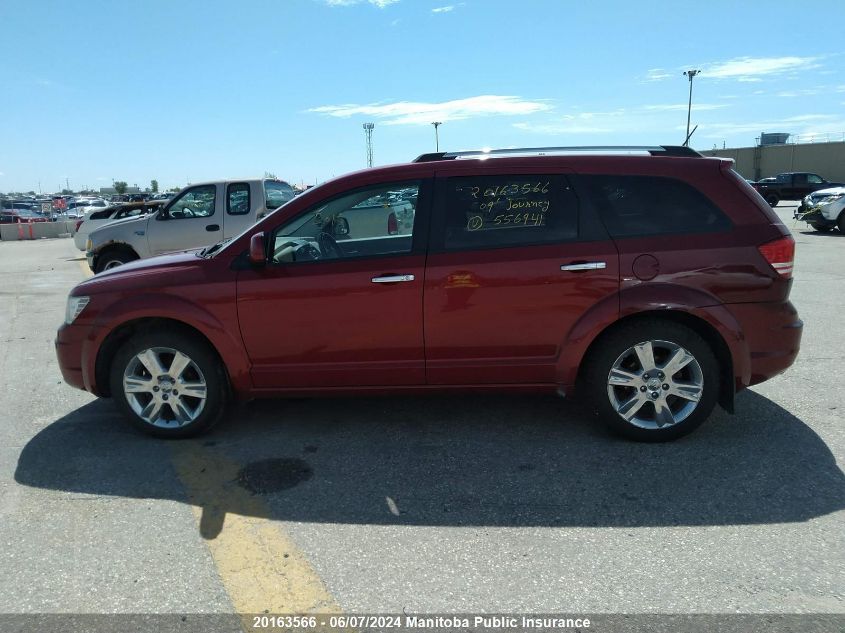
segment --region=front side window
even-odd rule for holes
[[[446,250],[473,248],[484,248],[562,242],[578,238],[578,209],[577,200],[566,178],[560,175],[520,175],[522,174],[447,178],[439,183],[438,203],[445,218],[443,246]]]
[[[249,213],[250,209],[250,187],[248,183],[235,183],[227,185],[227,213],[231,215],[244,215]]]
[[[187,190],[178,198],[173,203],[168,209],[168,214],[171,219],[188,219],[198,217],[208,217],[214,214],[216,195],[216,185],[202,185]]]
[[[287,183],[279,181],[273,181],[269,180],[265,182],[266,205],[267,210],[273,210],[283,205],[294,198],[295,193],[292,187]]]
[[[270,240],[272,262],[279,263],[344,259],[406,253],[411,252],[420,182],[407,182],[362,188],[317,205],[277,229]]]
[[[731,226],[730,221],[719,208],[695,188],[682,181],[669,177],[596,175],[581,177],[587,194],[599,213],[610,235],[615,238],[648,235],[713,232],[728,230]]]

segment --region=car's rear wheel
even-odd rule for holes
[[[653,442],[673,440],[691,432],[708,418],[718,399],[720,367],[715,355],[706,341],[692,329],[672,321],[644,320],[618,328],[604,336],[591,353],[585,373],[587,392],[599,415],[610,429],[630,439]]]
[[[228,398],[228,389],[225,372],[217,355],[203,340],[186,332],[150,332],[131,337],[118,351],[112,364],[110,380],[111,393],[119,407],[135,427],[147,433],[160,437],[177,438],[194,436],[207,430],[223,416]]]
[[[766,202],[771,206],[774,207],[778,204],[779,200],[780,200],[778,196],[774,194],[767,194],[765,198]]]
[[[101,254],[98,258],[95,272],[98,273],[120,266],[131,261],[137,260],[138,256],[134,253],[125,249],[110,249]]]

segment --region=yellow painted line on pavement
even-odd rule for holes
[[[238,614],[260,614],[266,612],[280,614],[340,613],[341,609],[303,553],[283,530],[269,519],[270,510],[263,500],[240,487],[237,482],[240,464],[202,445],[201,440],[172,443],[173,463],[184,486],[199,522],[200,532],[205,539],[223,584]]]
[[[271,510],[262,500],[243,489],[236,482],[240,467],[238,463],[203,445],[201,439],[171,443],[172,462],[185,489],[220,578],[236,612],[242,615],[268,613],[282,614],[341,613],[341,609],[303,553],[286,533],[269,519]],[[78,263],[86,277],[94,276],[85,259]],[[243,622],[245,630],[251,630],[251,623]]]
[[[79,265],[82,270],[84,277],[92,277],[94,274],[89,267],[85,258],[81,260],[76,260],[79,264]]]

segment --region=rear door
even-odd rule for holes
[[[583,213],[568,174],[488,169],[484,172],[438,174],[432,227],[431,248],[427,262],[424,307],[427,383],[440,384],[558,383],[555,365],[568,332],[589,307],[619,290],[618,252],[595,217]]]

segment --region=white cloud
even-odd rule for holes
[[[816,136],[837,133],[841,136],[845,126],[845,119],[838,115],[822,114],[808,114],[776,119],[762,120],[737,123],[729,122],[702,124],[699,131],[703,137],[712,138],[722,138],[726,136],[771,131],[779,131],[788,132],[794,136]]]
[[[333,7],[343,7],[356,5],[366,1],[364,0],[325,0],[327,5]],[[369,4],[377,7],[381,9],[398,2],[400,0],[366,0]]]
[[[648,69],[645,80],[650,82],[659,81],[673,76],[663,68]]]
[[[763,77],[771,77],[785,75],[796,77],[795,73],[819,68],[821,57],[803,57],[795,56],[773,57],[752,57],[744,56],[725,61],[710,62],[699,65],[690,65],[679,67],[675,70],[668,70],[661,68],[654,68],[647,71],[645,78],[647,82],[661,81],[676,75],[681,75],[682,71],[694,68],[700,69],[702,77],[720,80],[735,80],[741,82],[761,82]]]
[[[525,100],[517,96],[482,95],[468,98],[436,103],[403,101],[390,103],[328,105],[312,108],[307,111],[345,119],[354,116],[364,116],[381,120],[385,125],[408,125],[429,124],[433,121],[450,121],[466,119],[479,116],[506,116],[525,115],[550,110],[551,106],[542,102]]]
[[[671,104],[649,105],[644,106],[644,109],[650,111],[681,111],[686,112],[689,106],[686,102],[682,104]],[[728,104],[701,104],[693,103],[692,109],[695,111],[699,111],[714,110],[728,107]]]
[[[449,5],[447,6],[446,6],[435,8],[430,11],[433,13],[445,13],[453,11],[455,7],[454,5]]]
[[[784,56],[786,57],[741,57],[722,62],[715,62],[701,65],[702,74],[708,78],[723,79],[733,79],[746,82],[751,81],[761,81],[760,76],[774,76],[795,71],[805,71],[819,67],[819,57]]]
[[[0,172],[0,177],[5,176],[5,173],[4,172]]]

